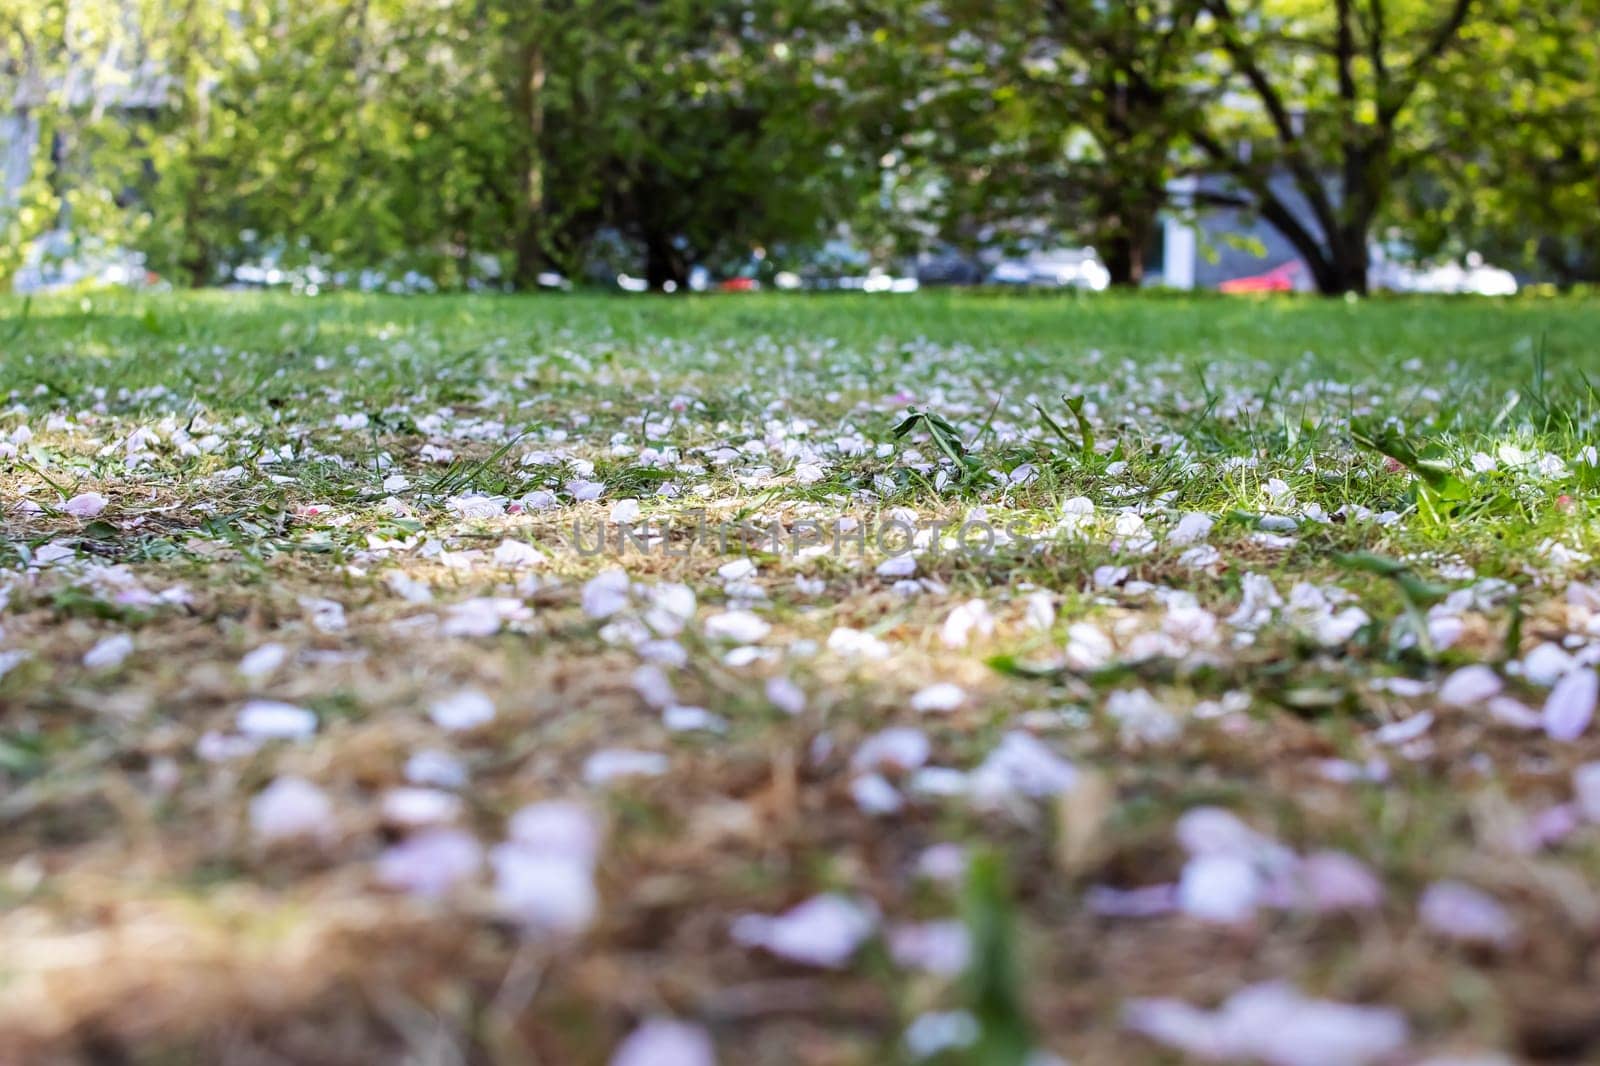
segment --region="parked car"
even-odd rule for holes
[[[915,268],[915,276],[920,285],[977,285],[983,283],[985,272],[982,263],[970,257],[954,253],[929,255],[918,258]]]
[[[1092,248],[1067,249],[1063,248],[1031,252],[1026,257],[1001,260],[990,270],[988,281],[993,284],[1070,288],[1089,291],[1104,291],[1110,284],[1110,273]]]
[[[144,256],[140,253],[107,245],[98,240],[75,237],[69,230],[57,229],[45,233],[29,246],[21,265],[12,278],[12,290],[19,294],[35,294],[82,287],[144,288],[160,284],[160,277],[147,269]]]
[[[1218,291],[1228,294],[1244,294],[1290,292],[1298,289],[1304,267],[1299,260],[1290,260],[1265,272],[1225,280],[1218,285]]]
[[[1402,244],[1376,245],[1371,251],[1372,265],[1369,276],[1371,288],[1405,293],[1464,294],[1491,296],[1511,296],[1518,292],[1518,282],[1509,271],[1486,264],[1479,252],[1468,253],[1462,261],[1416,262]]]

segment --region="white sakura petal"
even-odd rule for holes
[[[725,582],[736,582],[745,580],[754,576],[758,569],[756,563],[748,558],[738,558],[718,567],[717,572],[720,579]]]
[[[863,631],[841,626],[832,630],[826,643],[827,648],[837,654],[877,661],[887,659],[891,653],[889,646],[878,637]]]
[[[971,774],[971,790],[981,803],[1001,802],[1012,795],[1038,799],[1056,796],[1072,788],[1077,779],[1078,770],[1031,734],[1020,730],[1011,730],[1002,735],[998,744]]]
[[[1253,916],[1262,896],[1262,882],[1253,864],[1242,857],[1223,854],[1203,854],[1190,859],[1185,865],[1180,876],[1177,899],[1179,908],[1188,915],[1207,921],[1223,923],[1237,923],[1249,920]]]
[[[1570,654],[1555,644],[1546,642],[1537,646],[1522,659],[1521,666],[1523,676],[1532,683],[1545,686],[1552,685],[1575,667],[1575,661]]]
[[[1374,909],[1381,904],[1383,896],[1382,884],[1374,873],[1355,857],[1340,851],[1326,850],[1310,854],[1300,864],[1296,872],[1302,890],[1312,908],[1321,912]]]
[[[766,682],[765,691],[768,701],[780,710],[789,715],[797,715],[803,712],[806,706],[806,694],[794,681],[784,677],[773,677]]]
[[[851,783],[851,794],[857,805],[864,813],[875,816],[879,816],[897,813],[905,806],[902,797],[889,781],[877,773],[869,773],[855,778]]]
[[[950,612],[941,628],[941,639],[946,647],[955,648],[965,647],[973,637],[981,639],[991,636],[994,630],[994,621],[987,604],[983,600],[973,599],[959,605]]]
[[[1182,732],[1182,722],[1150,693],[1142,688],[1113,691],[1108,697],[1105,708],[1106,716],[1119,724],[1119,738],[1126,745],[1159,745],[1175,740]]]
[[[949,682],[940,682],[923,688],[913,695],[911,702],[912,709],[921,712],[946,712],[955,710],[966,700],[966,693],[961,687]]]
[[[1093,914],[1110,917],[1144,918],[1173,913],[1177,908],[1176,885],[1159,883],[1130,889],[1119,889],[1103,885],[1095,885],[1090,888],[1085,901]]]
[[[917,1016],[905,1029],[903,1040],[907,1050],[915,1060],[928,1059],[945,1052],[967,1047],[975,1043],[979,1035],[979,1025],[969,1012],[960,1010],[939,1012],[926,1012]]]
[[[823,465],[816,463],[799,463],[794,467],[793,476],[800,485],[812,485],[827,477],[827,470]]]
[[[63,509],[67,514],[80,518],[91,518],[97,516],[105,509],[109,502],[106,497],[96,492],[88,492],[73,496],[64,504]]]
[[[1053,595],[1049,592],[1041,590],[1030,593],[1025,599],[1025,621],[1029,628],[1040,631],[1047,631],[1054,626],[1056,619],[1056,610]]]
[[[1260,1061],[1275,1066],[1362,1066],[1387,1060],[1405,1047],[1409,1033],[1404,1017],[1390,1008],[1355,1006],[1305,998],[1287,985],[1272,983],[1241,988],[1218,1011],[1205,1011],[1173,999],[1132,1000],[1125,1009],[1124,1022],[1130,1029],[1203,1061]]]
[[[602,785],[618,779],[637,776],[652,777],[666,773],[670,765],[668,757],[661,753],[623,749],[604,749],[590,755],[583,766],[583,780],[590,785]]]
[[[910,771],[922,766],[929,756],[931,745],[925,733],[912,727],[890,727],[868,738],[859,746],[851,762],[852,768],[859,772],[886,769],[901,771]]]
[[[1403,719],[1387,724],[1374,731],[1373,738],[1378,743],[1389,745],[1397,745],[1407,743],[1420,737],[1430,729],[1434,722],[1434,715],[1430,712],[1422,712]]]
[[[1202,513],[1189,513],[1184,515],[1168,536],[1167,541],[1170,545],[1181,546],[1191,545],[1205,540],[1209,535],[1215,522],[1209,515]]]
[[[407,759],[403,771],[406,780],[413,785],[452,789],[459,789],[465,787],[469,779],[465,765],[452,754],[434,749],[424,749],[414,753]]]
[[[101,639],[83,656],[83,665],[89,669],[100,670],[113,668],[121,664],[134,650],[134,640],[129,634],[118,634]]]
[[[1175,827],[1175,835],[1179,844],[1191,855],[1231,855],[1253,857],[1281,847],[1271,838],[1253,829],[1232,812],[1220,807],[1203,806],[1191,809],[1180,817]]]
[[[693,706],[673,705],[662,709],[662,722],[665,728],[672,732],[701,731],[716,733],[726,732],[727,728],[726,720],[702,707]]]
[[[770,624],[752,612],[745,610],[731,610],[706,618],[704,629],[708,639],[728,641],[741,644],[751,644],[762,640],[771,630]]]
[[[1600,677],[1593,668],[1574,669],[1558,681],[1549,694],[1543,709],[1543,725],[1548,736],[1557,741],[1573,741],[1584,733],[1592,719],[1600,692]]]
[[[715,1066],[716,1060],[713,1042],[704,1027],[668,1018],[651,1018],[641,1023],[617,1048],[608,1066]]]
[[[1496,721],[1513,728],[1528,730],[1543,728],[1543,716],[1514,698],[1507,696],[1496,696],[1487,701],[1487,712]]]
[[[956,768],[933,766],[925,766],[912,773],[906,783],[908,791],[921,796],[947,798],[967,795],[971,790],[972,776]],[[993,796],[986,797],[992,800]]]
[[[1481,664],[1473,664],[1457,670],[1448,677],[1439,688],[1438,697],[1440,702],[1449,706],[1463,707],[1482,703],[1499,694],[1503,686],[1501,679],[1491,667]]]
[[[1115,655],[1115,649],[1108,635],[1096,626],[1086,622],[1076,622],[1068,626],[1066,655],[1067,665],[1080,670],[1093,670],[1108,665]]]
[[[393,594],[410,603],[428,603],[433,601],[433,590],[427,582],[396,570],[385,574],[383,580],[385,585]],[[498,629],[498,620],[495,620],[493,628],[486,633],[475,635],[489,635]]]
[[[1591,761],[1581,765],[1574,770],[1572,778],[1576,802],[1579,810],[1588,822],[1600,824],[1600,761]]]
[[[485,520],[503,515],[506,509],[506,501],[503,497],[470,495],[450,498],[446,504],[464,520]]]
[[[475,688],[467,688],[436,700],[430,705],[429,716],[435,725],[450,732],[463,732],[476,729],[492,721],[496,716],[496,708],[488,695]]]
[[[582,608],[588,617],[598,619],[607,618],[627,607],[630,582],[626,573],[618,568],[603,572],[585,583],[582,593]]]
[[[530,932],[555,935],[573,935],[581,932],[594,920],[599,904],[590,864],[565,856],[534,851],[515,843],[496,846],[489,857],[495,872],[495,898],[500,911]]]
[[[1466,883],[1446,880],[1432,883],[1424,892],[1419,904],[1419,915],[1424,925],[1441,936],[1469,943],[1503,947],[1516,939],[1517,932],[1514,920],[1502,905],[1486,893]]]
[[[892,578],[905,578],[914,575],[917,570],[917,560],[913,555],[903,554],[890,557],[876,567],[875,572],[879,577]]]
[[[916,865],[917,876],[932,880],[950,883],[958,881],[965,875],[968,865],[968,851],[962,845],[951,843],[942,843],[929,846],[919,855]]]
[[[261,740],[209,730],[202,734],[195,746],[196,755],[203,761],[213,763],[225,762],[246,757],[255,753],[261,747]]]
[[[603,833],[600,821],[589,808],[579,803],[560,800],[550,800],[525,806],[513,814],[507,826],[508,840],[532,853],[560,856],[591,867],[598,861]]]
[[[639,501],[634,498],[626,498],[618,500],[612,507],[609,516],[611,522],[620,525],[626,525],[637,521],[642,513]]]
[[[240,674],[253,681],[258,681],[272,674],[283,664],[287,657],[287,650],[283,645],[276,643],[267,643],[245,654],[241,659],[237,668]]]
[[[300,607],[308,613],[312,626],[320,632],[329,634],[343,632],[347,627],[344,607],[336,601],[324,598],[302,597],[299,601]]]
[[[675,620],[679,625],[672,627],[669,632],[675,633],[681,628],[681,624],[693,618],[696,611],[697,601],[694,591],[688,586],[680,583],[668,583],[653,587],[648,594],[652,609],[664,616]],[[657,623],[653,623],[659,632],[668,632],[668,628]]]
[[[381,814],[385,824],[399,828],[412,829],[451,823],[460,817],[463,805],[460,797],[450,792],[434,788],[412,786],[391,788],[382,795],[380,803]]]
[[[966,925],[953,919],[896,925],[890,929],[887,938],[891,956],[898,965],[948,977],[958,976],[965,970],[970,954],[970,938]]]
[[[526,512],[539,512],[551,509],[557,505],[557,499],[555,494],[548,490],[540,489],[529,492],[518,501]]]
[[[1392,1008],[1348,1005],[1303,997],[1287,984],[1272,983],[1248,987],[1230,997],[1221,1015],[1229,1059],[1256,1059],[1274,1066],[1361,1066],[1390,1061],[1408,1042],[1408,1029],[1404,1016]]]
[[[311,736],[317,729],[318,720],[314,712],[292,704],[269,700],[256,700],[245,703],[236,716],[236,729],[246,737],[254,739],[299,739]]]
[[[645,664],[635,669],[631,678],[633,687],[646,704],[654,708],[661,709],[677,703],[671,683],[666,674],[660,667],[652,664]]]
[[[492,557],[495,565],[507,569],[518,569],[541,565],[545,560],[543,554],[526,542],[507,539],[502,541],[495,550]]]
[[[378,857],[375,870],[378,881],[386,887],[425,898],[439,898],[477,875],[483,864],[483,849],[471,834],[459,829],[441,828],[418,833],[387,849]]]
[[[775,917],[751,914],[738,917],[731,928],[732,939],[745,946],[763,949],[788,960],[823,968],[837,968],[845,965],[877,927],[876,913],[847,896],[831,893],[814,897]]]
[[[34,551],[32,561],[33,565],[43,567],[70,560],[76,556],[76,550],[72,547],[55,540],[40,547]]]
[[[1219,1061],[1229,1057],[1225,1034],[1217,1015],[1172,998],[1130,1000],[1123,1009],[1123,1022],[1125,1027],[1158,1043],[1203,1061]]]
[[[321,789],[300,777],[281,777],[276,779],[250,801],[249,818],[253,833],[259,840],[268,843],[304,838],[326,840],[332,837],[335,828],[331,801]]]

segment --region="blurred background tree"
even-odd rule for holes
[[[1500,0],[1496,16],[1471,23],[1472,47],[1455,55],[1442,71],[1440,89],[1430,98],[1426,125],[1432,137],[1418,156],[1419,180],[1405,186],[1396,221],[1424,254],[1480,252],[1562,285],[1600,282],[1600,20],[1600,3],[1589,0]]]
[[[1566,284],[1595,277],[1599,182],[1600,0],[889,0],[865,6],[830,0],[264,0],[235,5],[186,0],[39,0],[0,8],[0,107],[7,137],[28,142],[0,196],[0,282],[43,237],[137,247],[164,277],[195,286],[235,279],[241,263],[324,264],[341,275],[413,273],[435,285],[531,288],[552,273],[578,278],[601,248],[621,248],[654,288],[683,287],[695,265],[731,271],[771,250],[817,250],[842,233],[880,258],[942,247],[1094,245],[1118,284],[1139,285],[1163,214],[1226,207],[1271,224],[1296,249],[1322,292],[1365,292],[1374,242],[1400,231],[1418,255],[1480,248]]]

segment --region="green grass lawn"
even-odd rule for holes
[[[1574,301],[1241,301],[1170,297],[854,296],[298,298],[213,293],[0,303],[0,1060],[615,1063],[730,1064],[1021,1063],[1031,1049],[1082,1064],[1186,1060],[1353,1063],[1591,1061],[1600,1050],[1600,733],[1589,725],[1600,644],[1596,517],[1600,510],[1600,304]]]

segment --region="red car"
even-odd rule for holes
[[[1235,294],[1293,292],[1303,265],[1297,260],[1291,260],[1263,273],[1230,279],[1219,284],[1218,289],[1221,293]]]

